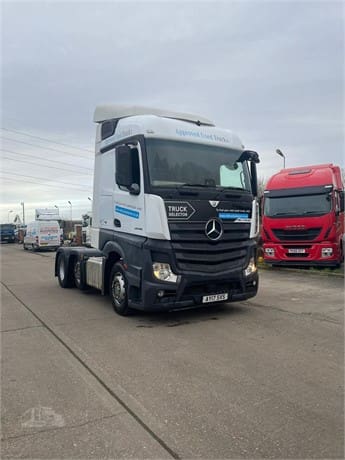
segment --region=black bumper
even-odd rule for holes
[[[242,269],[238,271],[230,270],[224,273],[179,273],[180,279],[178,283],[163,282],[158,280],[154,280],[152,276],[143,277],[141,281],[141,299],[129,299],[130,306],[136,309],[150,311],[164,311],[201,306],[211,305],[211,303],[203,303],[203,296],[210,295],[228,293],[228,298],[224,301],[214,303],[242,301],[253,297],[257,294],[259,282],[257,271],[246,278]]]

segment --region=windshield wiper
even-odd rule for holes
[[[312,214],[323,214],[327,212],[323,211],[320,211],[320,210],[318,211],[307,211],[303,212],[303,215]]]
[[[272,216],[283,216],[294,215],[298,215],[298,213],[293,211],[287,211],[285,212],[278,212],[271,215]]]
[[[215,185],[211,185],[196,183],[185,183],[181,185],[177,188],[182,187],[200,187],[209,188],[213,188],[217,187]]]

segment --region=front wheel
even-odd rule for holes
[[[113,267],[110,276],[110,295],[115,312],[122,316],[127,316],[134,311],[128,306],[128,284],[125,272],[121,264],[117,262]]]

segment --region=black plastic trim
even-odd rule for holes
[[[265,190],[264,195],[265,196],[272,198],[278,197],[297,196],[313,195],[320,194],[326,194],[332,191],[331,187],[326,189],[325,186],[313,186],[309,187],[291,188],[272,190]]]

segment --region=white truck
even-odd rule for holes
[[[93,120],[97,122],[91,238],[91,248],[79,247],[62,247],[58,249],[55,262],[55,273],[61,287],[96,288],[104,295],[109,293],[115,311],[121,315],[127,315],[134,309],[155,311],[189,308],[199,305],[242,300],[255,296],[258,288],[257,257],[258,216],[256,163],[260,162],[257,152],[246,150],[239,138],[229,130],[216,128],[212,121],[199,116],[141,107],[107,105],[96,108]]]
[[[61,241],[61,232],[60,227],[58,221],[52,220],[53,221],[41,220],[36,220],[27,224],[26,231],[24,238],[23,245],[24,250],[31,249],[35,251],[42,249],[50,249],[55,250],[60,247]]]

